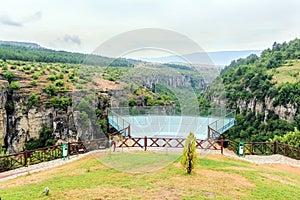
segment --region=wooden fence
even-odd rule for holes
[[[244,145],[244,151],[246,155],[269,155],[278,154],[289,157],[295,159],[300,160],[300,147],[293,147],[283,143],[273,142],[245,142]],[[238,146],[238,142],[231,140],[227,139],[223,141],[225,142],[223,143],[228,143],[228,144],[228,148],[232,150],[237,151]]]
[[[2,172],[30,165],[61,158],[62,154],[62,149],[61,145],[39,148],[39,149],[21,152],[19,153],[0,157],[0,172]],[[116,148],[129,147],[138,147],[146,151],[149,148],[184,148],[186,138],[153,138],[149,137],[139,138],[130,138],[126,137],[118,143],[113,143],[114,151]],[[245,142],[244,153],[250,155],[265,155],[280,154],[291,158],[300,160],[300,148],[292,147],[286,144],[274,142]],[[82,142],[76,142],[68,143],[68,147],[69,155],[75,155],[98,149],[103,149],[109,147],[109,141],[106,139],[95,140]],[[228,139],[220,140],[204,140],[196,139],[196,148],[206,150],[215,150],[219,151],[223,154],[224,147],[237,152],[238,145],[239,143],[233,140]]]
[[[130,147],[138,147],[146,151],[149,148],[154,148],[152,147],[161,148],[184,148],[185,140],[187,139],[183,138],[156,138],[146,137],[142,138],[125,138],[117,144],[114,145],[114,151],[116,149],[115,148]],[[223,140],[203,140],[197,139],[196,142],[196,148],[198,149],[211,150],[217,150],[221,151],[222,154],[223,152]]]
[[[43,148],[41,148],[33,150],[29,150],[18,153],[0,157],[0,172],[2,172],[18,168],[40,163],[42,162],[49,161],[56,159],[61,158],[62,154],[62,146],[60,145],[54,145],[56,146],[51,146]],[[74,155],[87,152],[88,151],[84,144],[81,142],[74,142],[72,143],[68,143],[68,147],[69,155]]]

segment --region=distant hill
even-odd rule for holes
[[[22,42],[8,41],[0,41],[0,59],[5,60],[10,60],[31,61],[52,63],[54,62],[80,64],[84,63],[86,64],[102,66],[108,65],[113,66],[132,66],[131,62],[136,62],[133,60],[129,60],[121,58],[115,59],[102,56],[88,54],[68,52],[66,51],[59,51],[45,48],[35,43]]]
[[[0,41],[0,45],[9,45],[20,46],[24,47],[37,48],[42,48],[41,46],[35,43],[28,42],[24,42],[10,41]]]
[[[232,60],[235,60],[240,58],[244,58],[252,54],[260,55],[261,51],[262,50],[244,50],[240,51],[227,51],[211,52],[205,53],[207,52],[197,52],[189,54],[186,54],[181,57],[173,55],[164,57],[150,58],[142,58],[142,60],[150,62],[169,63],[173,63],[184,62],[186,61],[181,58],[185,58],[189,62],[200,64],[204,64],[209,65],[213,64],[216,65],[229,65]],[[206,56],[208,55],[209,57]]]

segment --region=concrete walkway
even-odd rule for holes
[[[22,176],[36,172],[43,171],[52,168],[60,166],[74,161],[89,155],[92,153],[90,152],[86,153],[72,156],[70,156],[70,159],[66,158],[67,159],[58,159],[46,162],[38,163],[40,164],[31,165],[27,167],[23,167],[16,169],[0,173],[0,182],[2,182],[11,179],[21,176]]]

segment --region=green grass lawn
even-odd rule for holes
[[[29,175],[0,183],[0,196],[3,200],[20,199],[24,200],[29,199],[206,199],[210,198],[223,199],[298,199],[300,195],[300,169],[298,168],[282,165],[257,165],[227,157],[220,155],[209,155],[199,160],[199,164],[194,170],[192,175],[187,175],[179,163],[178,155],[162,153],[146,152],[125,153],[115,153],[103,155],[89,156],[65,165],[49,170]],[[141,169],[146,169],[152,172],[133,173],[125,172],[134,167]],[[50,187],[50,192],[47,197],[43,191],[45,187]],[[114,166],[120,165],[117,170],[108,166]],[[159,170],[157,166],[165,166]]]
[[[108,167],[113,168],[117,170],[122,171],[133,173],[138,173],[151,172],[162,169],[163,168],[169,165],[174,162],[174,161],[179,159],[180,155],[176,154],[172,154],[165,152],[157,153],[136,151],[138,152],[123,152],[117,153],[99,154],[95,156],[102,164]]]

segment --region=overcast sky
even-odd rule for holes
[[[177,0],[53,0],[28,0],[24,1],[18,0],[0,0],[0,40],[35,42],[45,47],[90,53],[99,45],[113,36],[123,32],[141,28],[159,28],[172,30],[187,36],[198,43],[206,51],[237,50],[254,49],[264,49],[271,46],[274,41],[288,41],[300,36],[300,1],[296,0],[192,0],[181,1]]]

